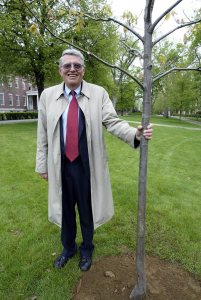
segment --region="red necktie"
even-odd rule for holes
[[[71,162],[75,160],[78,156],[79,155],[78,146],[78,105],[77,100],[75,96],[75,92],[73,91],[71,91],[72,99],[69,105],[69,107],[67,119],[66,141],[66,156]]]

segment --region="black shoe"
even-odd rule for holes
[[[81,259],[79,263],[79,267],[81,271],[86,271],[90,269],[92,262],[92,257],[88,256],[89,257],[84,256],[82,257],[81,258]]]
[[[62,254],[54,261],[53,265],[56,269],[60,269],[64,267],[67,263],[69,260],[71,258]]]

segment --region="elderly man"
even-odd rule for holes
[[[152,129],[150,125],[144,132],[140,125],[137,129],[129,126],[125,121],[119,119],[105,89],[99,86],[83,81],[84,71],[84,58],[81,52],[74,49],[68,49],[63,52],[59,62],[59,71],[64,83],[45,89],[42,94],[39,102],[37,151],[36,164],[36,170],[44,180],[48,180],[48,212],[49,220],[61,226],[61,240],[64,250],[54,262],[54,268],[61,268],[77,253],[76,234],[77,230],[75,205],[78,209],[82,238],[82,242],[79,248],[80,256],[79,268],[83,271],[88,270],[92,263],[92,254],[94,249],[93,240],[94,229],[111,219],[114,211],[113,204],[103,133],[103,126],[111,133],[135,148],[139,146],[142,134],[147,140],[152,138]]]

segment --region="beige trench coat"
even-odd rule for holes
[[[94,228],[96,228],[107,221],[112,218],[114,211],[111,187],[106,153],[103,135],[103,125],[106,127],[107,131],[121,139],[134,148],[134,140],[136,129],[129,126],[127,122],[120,120],[117,115],[109,98],[108,94],[102,87],[83,81],[82,91],[78,101],[80,107],[85,115],[87,140],[88,146],[90,168],[91,184],[91,193]],[[39,101],[38,122],[38,133],[36,163],[36,172],[40,173],[44,173],[48,172],[48,217],[51,222],[61,226],[62,207],[61,168],[60,133],[59,119],[65,110],[68,103],[64,96],[64,83],[61,84],[51,87],[44,90]]]

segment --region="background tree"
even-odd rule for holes
[[[178,113],[181,117],[182,113],[195,113],[195,107],[194,103],[196,100],[199,93],[196,82],[192,77],[200,75],[192,72],[187,74],[184,70],[179,73],[175,73],[171,74],[158,82],[154,85],[153,92],[153,99],[152,103],[153,107],[153,111],[159,113],[163,113],[164,116],[169,117],[173,113],[177,115]],[[190,57],[191,50],[187,44],[178,43],[175,45],[167,41],[153,51],[153,63],[154,61],[153,73],[161,72],[166,72],[169,68],[173,68],[176,66],[181,68],[192,64],[192,57]]]
[[[115,63],[117,57],[118,49],[119,36],[116,25],[107,23],[95,23],[89,19],[85,19],[82,13],[78,13],[78,11],[102,11],[106,14],[110,13],[110,7],[106,5],[104,0],[98,1],[95,0],[91,1],[67,1],[63,3],[62,11],[65,12],[66,19],[72,24],[73,24],[70,32],[67,38],[70,42],[76,43],[80,48],[84,47],[86,51],[95,53],[103,59],[109,59],[113,63]],[[114,89],[114,83],[112,79],[111,72],[105,65],[101,64],[96,60],[92,59],[92,57],[87,55],[85,60],[86,68],[85,79],[91,82],[99,84],[105,87],[111,93]],[[66,37],[63,33],[60,37],[66,39]]]
[[[0,30],[0,64],[1,74],[10,75],[19,75],[27,78],[37,85],[39,96],[44,88],[45,83],[45,79],[54,82],[57,76],[55,60],[61,49],[61,45],[54,45],[52,36],[46,31],[44,27],[34,22],[32,16],[30,17],[22,1],[18,0],[5,0],[0,2],[1,6],[0,17],[1,17]],[[52,3],[48,6],[46,5],[46,1],[42,0],[38,6],[38,1],[28,1],[33,12],[38,14],[42,22],[49,26],[51,25],[49,11],[53,5]]]
[[[116,104],[116,105],[117,112],[118,110],[123,117],[124,112],[128,113],[129,112],[133,110],[134,110],[135,104],[135,96],[134,98],[135,92],[135,86],[132,81],[125,78],[125,81],[122,82],[119,87],[118,92],[118,100]]]
[[[133,37],[129,30],[125,28],[120,31],[119,38],[120,41],[117,52],[116,64],[118,64],[120,68],[128,71],[132,74],[136,74],[138,72],[138,68],[135,68],[134,62],[137,58],[141,56],[138,39],[133,40]],[[132,83],[134,82],[125,75],[125,73],[118,69],[113,69],[111,70],[116,89],[117,91],[115,97],[116,101],[115,102],[117,110],[120,111],[123,117],[124,111],[131,111],[134,107],[134,96],[136,85]],[[137,17],[130,12],[124,12],[122,16],[123,19],[128,26],[135,26],[137,22]]]
[[[201,23],[196,23],[195,25],[189,28],[185,36],[185,38],[186,44],[190,44],[189,47],[189,59],[192,63],[196,65],[196,64],[200,65],[201,61]],[[201,18],[201,9],[195,13],[195,18],[197,19]]]
[[[109,57],[112,62],[115,58],[115,49],[117,48],[116,27],[112,24],[102,24],[104,23],[95,24],[90,21],[84,22],[82,17],[77,15],[74,10],[74,6],[79,2],[75,1],[49,1],[45,0],[39,1],[5,0],[0,2],[0,15],[1,19],[0,28],[0,63],[1,77],[8,75],[16,75],[25,77],[32,81],[38,88],[39,96],[46,85],[58,84],[59,78],[57,61],[64,49],[64,43],[55,38],[46,28],[50,29],[54,33],[60,37],[76,43],[81,46],[88,45],[89,49],[100,55],[104,58]],[[96,83],[99,78],[99,83],[111,90],[113,86],[110,70],[88,57],[86,61],[87,67],[86,78]],[[80,9],[89,10],[101,10],[104,0],[98,1],[94,0],[92,1],[79,1]],[[39,22],[32,16],[37,14]]]
[[[171,68],[173,68],[176,66],[183,66],[182,59],[185,55],[184,50],[185,48],[183,44],[179,43],[176,44],[167,40],[162,41],[158,43],[157,47],[153,48],[153,69],[152,71],[154,75],[165,72]],[[162,112],[165,117],[169,117],[170,110],[167,92],[168,88],[167,87],[167,79],[165,78],[164,80],[156,81],[153,87],[152,98],[152,111],[158,111]]]
[[[194,100],[192,104],[192,108],[193,114],[197,119],[198,121],[198,118],[201,118],[201,73],[193,73],[192,75],[192,79],[194,87]]]
[[[201,25],[199,22],[189,29],[185,37],[186,37],[186,41],[189,45],[190,42],[189,51],[189,60],[193,62],[196,65],[201,65]],[[196,91],[195,101],[193,105],[194,105],[194,110],[196,114],[197,118],[201,116],[201,75],[200,73],[196,73],[192,75],[193,77],[194,87]],[[201,15],[201,8],[200,10],[196,12],[195,17],[200,19]]]
[[[166,107],[168,107],[169,115],[179,115],[181,119],[183,113],[184,114],[193,114],[194,112],[194,107],[195,107],[194,103],[197,97],[197,92],[196,87],[194,83],[193,78],[194,77],[192,73],[180,72],[181,73],[171,75],[166,78],[165,87],[166,91],[165,93],[166,103]]]

